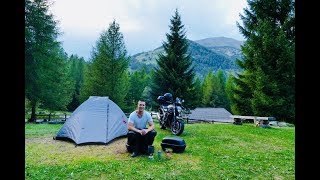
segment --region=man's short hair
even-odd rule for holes
[[[139,99],[138,103],[139,101],[143,102],[147,102],[143,99]]]

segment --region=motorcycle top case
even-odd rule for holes
[[[162,105],[167,106],[172,103],[171,101],[167,101],[164,96],[158,96],[157,101],[158,99],[158,103],[160,103]]]
[[[166,148],[171,148],[175,153],[179,153],[184,151],[186,147],[186,143],[185,142],[182,138],[172,137],[164,137],[162,140],[161,145],[163,151],[164,149],[164,152]]]

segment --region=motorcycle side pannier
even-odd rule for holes
[[[186,147],[186,143],[185,142],[182,138],[172,137],[164,137],[162,140],[161,145],[163,151],[164,149],[164,152],[166,148],[171,148],[175,153],[179,153],[184,151]]]

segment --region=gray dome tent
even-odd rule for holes
[[[87,143],[103,143],[105,144],[118,137],[127,135],[128,130],[127,127],[127,118],[123,111],[121,110],[119,106],[107,97],[91,96],[86,100],[82,103],[70,116],[58,132],[54,139],[63,140],[73,140],[77,145]]]

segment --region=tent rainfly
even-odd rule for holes
[[[58,132],[54,139],[61,140],[73,140],[76,145],[82,144],[93,143],[99,143],[106,144],[117,137],[126,136],[128,131],[127,126],[127,117],[117,104],[115,103],[106,96],[103,97],[99,96],[90,96],[87,100],[82,103],[70,116]]]

